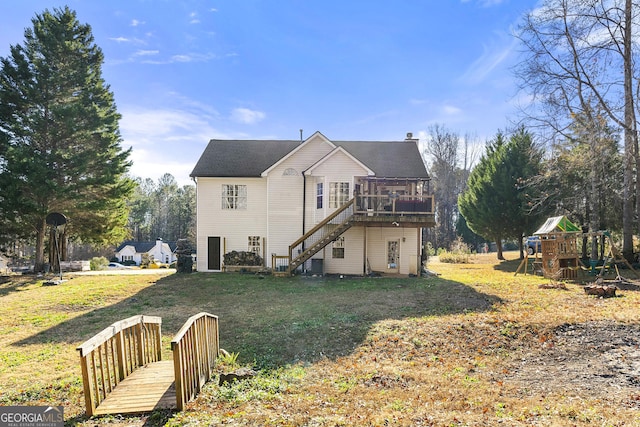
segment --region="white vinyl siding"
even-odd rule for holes
[[[389,241],[397,240],[401,243],[399,251],[400,255],[397,271],[400,274],[417,274],[418,256],[418,240],[420,236],[420,229],[412,228],[368,228],[367,237],[367,256],[372,270],[384,273],[390,270],[387,261],[387,246]]]
[[[333,248],[331,244],[326,247],[324,251],[319,252],[319,254],[324,253],[324,269],[326,274],[345,274],[362,275],[365,273],[364,268],[364,228],[360,227],[353,227],[340,236],[344,238],[344,258],[333,258],[332,255]]]
[[[268,216],[269,226],[266,253],[287,256],[289,245],[298,239],[303,233],[303,212],[307,213],[305,228],[309,229],[315,225],[308,222],[316,210],[315,185],[315,179],[310,177],[282,175],[284,171],[289,168],[301,171],[306,170],[315,162],[329,153],[332,147],[319,137],[308,141],[293,155],[269,172],[268,179]],[[303,209],[303,201],[306,201],[306,209]],[[306,198],[304,193],[305,189],[307,193]],[[267,262],[270,266],[271,259]]]
[[[221,240],[221,256],[233,250],[240,251],[247,251],[248,236],[267,236],[267,193],[266,178],[217,178],[199,177],[197,183],[197,271],[207,271],[208,254],[207,241],[208,236],[219,236]],[[223,209],[221,202],[223,189],[223,185],[245,186],[246,190],[246,209],[241,210],[231,209]]]

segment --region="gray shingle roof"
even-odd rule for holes
[[[190,177],[258,177],[266,170],[300,145],[300,141],[290,140],[211,140],[191,173]],[[340,146],[373,171],[377,177],[428,178],[428,174],[419,152],[417,145],[414,141],[332,141],[336,146]]]
[[[332,141],[335,145],[340,146],[371,169],[377,177],[387,177],[391,178],[395,177],[410,178],[428,178],[428,173],[418,149],[417,144],[413,141]]]
[[[301,142],[286,140],[211,140],[205,149],[190,175],[192,177],[256,177],[298,146]]]

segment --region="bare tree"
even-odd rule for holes
[[[524,48],[523,57],[516,72],[521,82],[521,87],[533,96],[533,101],[525,111],[529,123],[535,122],[545,128],[568,137],[575,117],[580,117],[590,123],[595,123],[600,119],[592,116],[593,110],[602,111],[611,122],[623,129],[624,139],[622,213],[624,256],[630,260],[633,256],[634,209],[640,211],[640,200],[634,206],[634,198],[638,193],[638,187],[634,187],[634,174],[638,186],[638,142],[636,121],[637,95],[633,83],[635,73],[634,58],[638,52],[633,50],[633,28],[638,21],[638,6],[631,0],[545,0],[541,7],[527,14],[517,34]]]
[[[434,247],[443,247],[448,248],[456,238],[456,225],[459,214],[457,204],[458,197],[465,189],[470,170],[479,157],[482,148],[472,136],[466,135],[463,139],[456,133],[447,129],[442,125],[436,124],[429,128],[429,137],[427,147],[425,151],[434,185],[434,194],[437,201],[436,213],[437,225],[431,240]]]

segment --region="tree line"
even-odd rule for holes
[[[487,240],[499,243],[504,239],[518,240],[535,229],[546,215],[564,215],[592,230],[608,229],[620,233],[624,257],[633,260],[633,236],[638,233],[640,212],[640,159],[637,130],[640,73],[637,43],[632,43],[640,17],[640,4],[633,0],[543,0],[538,8],[526,14],[514,35],[520,42],[521,57],[514,75],[528,101],[511,130],[498,132],[485,142],[469,134],[462,136],[440,124],[430,127],[425,156],[434,184],[437,226],[428,233],[432,245],[446,248],[461,235],[469,242]],[[113,245],[129,238],[140,240],[194,238],[195,186],[180,187],[169,173],[156,181],[130,177],[130,149],[123,149],[118,114],[111,89],[102,77],[103,53],[94,41],[89,25],[78,22],[75,12],[67,7],[37,14],[24,34],[24,43],[10,47],[10,54],[0,60],[0,246],[19,241],[34,241],[36,270],[43,265],[49,230],[46,218],[50,212],[63,212],[72,219],[65,228],[67,238],[94,245]]]
[[[608,230],[621,234],[622,227],[623,183],[621,165],[624,158],[619,146],[619,133],[601,116],[599,130],[585,129],[583,117],[576,117],[565,138],[557,138],[549,147],[539,142],[531,131],[521,126],[510,133],[499,131],[492,139],[475,145],[470,151],[468,141],[441,125],[432,127],[425,158],[429,168],[436,201],[436,227],[430,231],[429,242],[435,247],[449,248],[459,237],[477,249],[480,243],[496,242],[498,257],[502,259],[502,240],[516,241],[523,254],[522,239],[533,232],[550,216],[566,215],[573,221],[593,231]],[[474,159],[473,167],[466,166]]]
[[[176,241],[180,239],[187,239],[195,244],[196,196],[195,186],[190,184],[180,187],[173,175],[166,173],[155,182],[149,178],[144,179],[138,178],[134,180],[137,184],[129,201],[130,210],[127,227],[129,236],[135,241],[150,241],[159,238],[169,241]]]
[[[566,215],[589,230],[611,230],[621,236],[623,254],[628,261],[633,261],[633,239],[640,227],[640,157],[638,147],[637,116],[640,97],[639,91],[638,44],[632,41],[640,20],[640,3],[632,0],[545,0],[535,9],[526,14],[514,35],[520,42],[520,57],[514,75],[529,102],[523,106],[517,124],[511,132],[498,132],[495,137],[485,142],[479,162],[470,168],[468,152],[460,149],[469,142],[452,132],[436,128],[431,130],[426,151],[438,203],[444,203],[436,212],[438,225],[430,239],[439,246],[447,247],[458,235],[464,235],[469,242],[478,237],[497,242],[500,257],[500,241],[505,238],[521,241],[522,236],[532,232],[546,215]],[[452,147],[443,151],[440,146],[443,140]]]

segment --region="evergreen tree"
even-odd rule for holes
[[[10,237],[36,235],[36,270],[44,264],[44,247],[47,230],[45,219],[48,213],[59,212],[68,216],[67,233],[77,239],[95,243],[114,243],[125,237],[128,212],[126,200],[134,185],[126,176],[129,166],[129,150],[122,150],[119,129],[119,119],[113,95],[102,77],[101,67],[104,60],[102,52],[95,44],[89,25],[79,23],[75,13],[67,7],[36,15],[32,20],[33,28],[25,29],[23,45],[10,46],[10,56],[0,59],[0,185],[4,192],[0,202],[0,211],[12,225]]]
[[[538,219],[544,212],[531,210],[529,201],[535,188],[529,186],[530,179],[538,175],[541,162],[541,151],[535,147],[531,135],[523,129],[519,129],[507,141],[504,134],[498,133],[493,141],[489,143],[484,154],[479,163],[471,172],[467,188],[458,201],[460,211],[466,220],[470,229],[484,238],[495,241],[498,249],[498,259],[504,259],[502,252],[502,240],[508,238],[520,240],[520,252],[523,257],[522,236],[529,233],[537,226]]]

